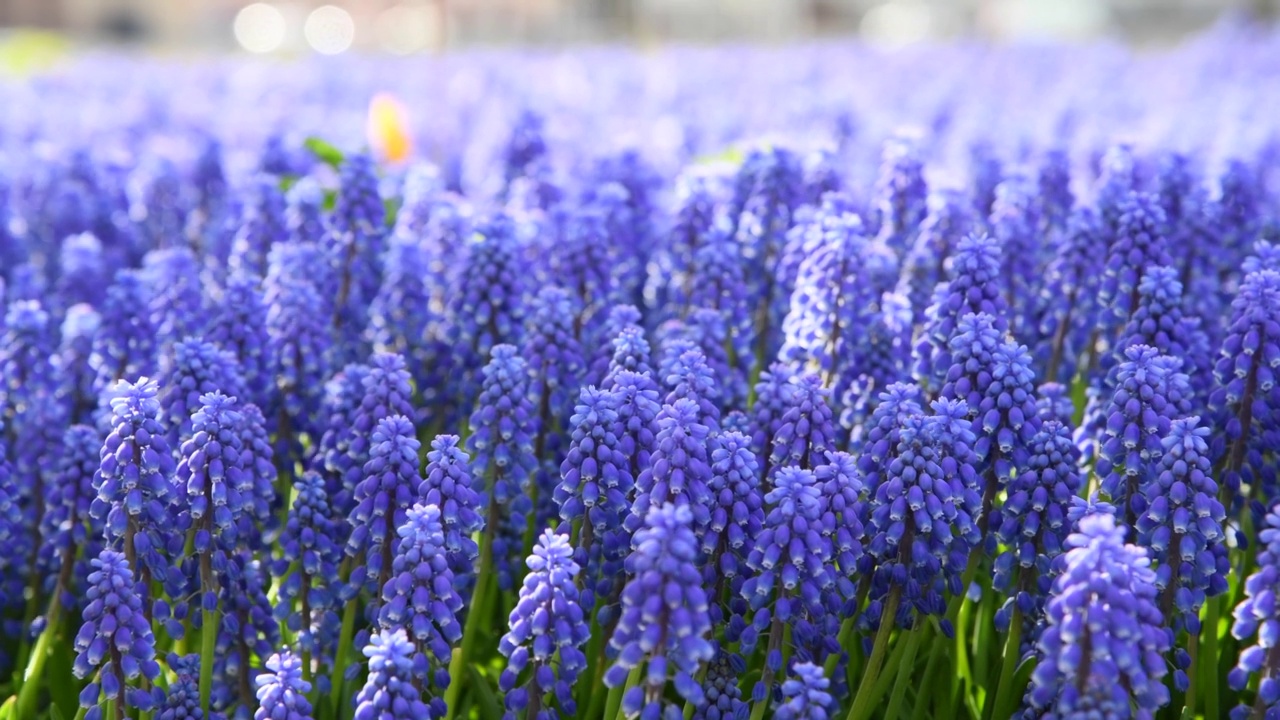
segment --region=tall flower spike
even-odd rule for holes
[[[895,293],[886,293],[880,299],[879,308],[856,347],[856,360],[847,376],[840,379],[844,384],[834,402],[839,409],[838,420],[842,430],[856,443],[860,441],[866,420],[877,405],[881,392],[893,383],[910,379],[910,349],[913,327],[910,308],[905,298]]]
[[[571,292],[577,307],[579,326],[592,329],[603,319],[608,326],[610,318],[601,315],[607,306],[621,297],[619,282],[624,261],[620,254],[626,250],[609,233],[610,207],[598,196],[569,211],[561,222],[563,229],[548,250],[550,270],[558,284]]]
[[[291,242],[319,243],[326,233],[325,221],[323,213],[324,195],[323,190],[315,178],[310,176],[305,176],[300,178],[286,194],[286,224]]]
[[[730,600],[740,595],[739,589],[750,550],[761,531],[764,522],[763,497],[759,487],[758,463],[750,448],[750,440],[742,433],[729,431],[713,437],[710,442],[711,476],[708,486],[711,498],[710,521],[701,537],[701,548],[706,557],[704,568],[704,586],[712,592],[711,601],[713,620],[718,623],[722,618],[726,589]]]
[[[368,659],[369,672],[364,685],[357,696],[354,720],[417,720],[441,716],[422,701],[422,695],[412,681],[414,647],[402,628],[373,633],[362,652]]]
[[[431,449],[427,452],[424,478],[418,489],[418,502],[440,508],[446,555],[460,593],[466,597],[474,580],[475,564],[479,554],[478,546],[471,536],[484,530],[483,500],[475,487],[470,460],[465,450],[459,446],[459,438],[455,435],[438,435],[431,441]]]
[[[467,242],[466,269],[459,276],[459,284],[449,310],[449,339],[457,368],[464,373],[474,373],[474,369],[499,343],[514,343],[519,341],[523,318],[524,296],[523,271],[520,267],[515,222],[508,216],[499,213],[482,223]],[[464,404],[470,391],[465,385],[462,389]]]
[[[831,540],[833,559],[838,569],[835,575],[838,588],[844,599],[853,598],[855,591],[853,580],[864,551],[862,542],[865,536],[865,492],[854,455],[846,452],[827,452],[824,462],[815,468],[814,473],[821,488],[824,503],[822,528]]]
[[[155,710],[155,720],[203,720],[198,682],[200,667],[200,656],[196,654],[181,656],[171,652],[167,658],[168,669],[176,676],[176,680],[168,685],[164,700]],[[217,718],[221,716],[211,713],[211,717]]]
[[[407,512],[413,504],[421,481],[418,469],[418,452],[420,445],[412,422],[401,414],[379,420],[370,437],[370,458],[364,467],[364,478],[355,490],[354,497],[356,504],[348,519],[353,529],[346,546],[347,555],[357,558],[357,568],[351,575],[352,590],[358,590],[362,585],[369,584],[380,590],[385,586],[393,570],[394,544],[397,531],[407,520]]]
[[[785,339],[779,357],[819,373],[832,385],[842,387],[846,385],[856,359],[854,348],[877,312],[881,295],[892,288],[898,278],[898,258],[879,240],[868,240],[858,215],[846,213],[837,220],[829,219],[824,222],[822,242],[800,265],[795,287],[790,300],[790,309],[783,324]]]
[[[754,325],[745,277],[744,262],[737,244],[722,228],[717,228],[696,251],[694,260],[696,272],[687,308],[704,308],[716,311],[723,319],[727,337],[727,345],[731,352],[730,360],[733,367],[742,367],[753,361]]]
[[[742,586],[742,594],[749,602],[752,612],[751,625],[742,634],[741,641],[744,651],[752,650],[764,635],[768,639],[764,672],[752,695],[759,701],[770,695],[775,677],[783,672],[784,644],[789,634],[792,643],[803,652],[802,658],[821,660],[827,649],[820,632],[825,616],[824,596],[835,584],[831,535],[824,526],[824,504],[819,483],[812,471],[788,466],[777,474],[774,487],[765,497],[767,511],[762,530],[746,561],[753,573]]]
[[[828,689],[830,682],[826,677],[822,667],[808,662],[796,663],[792,669],[793,675],[782,684],[783,703],[778,707],[774,715],[777,720],[828,720],[832,710],[833,698]]]
[[[930,196],[928,203],[929,209],[911,246],[903,258],[897,290],[908,298],[913,318],[922,319],[935,286],[945,280],[944,270],[947,260],[972,223],[972,218],[966,200],[958,191],[944,190]]]
[[[368,365],[352,363],[336,373],[325,383],[323,400],[319,413],[320,419],[317,425],[323,428],[311,467],[324,475],[334,518],[346,518],[353,504],[353,493],[363,466],[363,454],[353,459],[350,450],[357,433],[352,427],[365,393],[364,381],[372,369]],[[336,523],[335,530],[343,535],[335,536],[338,543],[345,543],[346,522]]]
[[[569,293],[557,287],[547,287],[538,293],[533,300],[526,329],[522,355],[526,360],[531,379],[530,388],[538,413],[538,448],[553,457],[560,453],[564,427],[572,414],[575,401],[574,395],[580,386],[585,370],[585,357],[573,331],[576,315],[573,300]]]
[[[94,340],[90,363],[95,372],[95,386],[99,392],[108,389],[118,380],[144,376],[154,371],[156,361],[155,334],[147,309],[149,294],[138,270],[121,270],[116,274],[114,283],[108,289],[102,312],[102,324]]]
[[[1182,359],[1184,370],[1194,379],[1200,378],[1208,363],[1208,340],[1201,329],[1198,319],[1184,314],[1182,306],[1183,286],[1174,267],[1156,266],[1147,268],[1138,286],[1138,304],[1116,343],[1116,347],[1121,350],[1139,344],[1154,347],[1161,353]]]
[[[1226,520],[1224,508],[1218,499],[1218,486],[1211,476],[1212,466],[1207,443],[1211,428],[1200,426],[1197,415],[1174,420],[1168,433],[1161,441],[1164,452],[1153,480],[1138,490],[1146,497],[1146,511],[1136,519],[1137,540],[1157,565],[1155,583],[1161,594],[1160,604],[1175,632],[1185,629],[1194,636],[1200,632],[1199,612],[1206,599],[1226,591],[1229,565],[1224,527]],[[1185,674],[1180,667],[1176,675],[1179,687],[1185,687]]]
[[[602,387],[606,387],[610,383],[603,378],[613,373],[614,359],[619,350],[618,339],[625,331],[632,337],[623,343],[628,349],[627,356],[633,358],[637,366],[621,368],[637,371],[649,371],[650,349],[641,325],[642,317],[640,312],[634,305],[618,304],[609,309],[595,335],[595,340],[590,344],[594,349],[589,368],[589,382],[599,382]],[[638,352],[640,347],[639,342],[643,342],[643,355]]]
[[[673,404],[680,399],[690,400],[697,407],[699,420],[709,428],[718,429],[720,414],[718,403],[720,396],[720,388],[703,352],[695,347],[679,353],[665,376],[665,385],[669,390],[664,401],[668,405]]]
[[[346,438],[347,452],[347,471],[343,481],[344,487],[353,490],[363,478],[363,468],[370,458],[372,449],[371,434],[382,419],[398,415],[413,420],[417,417],[412,402],[413,393],[412,379],[403,356],[394,354],[378,353],[370,359],[367,373],[361,378],[362,392],[358,406],[350,417],[350,431]]]
[[[1069,549],[1047,605],[1047,626],[1038,642],[1039,658],[1021,717],[1129,717],[1135,708],[1143,716],[1148,716],[1169,702],[1169,691],[1162,681],[1170,638],[1156,603],[1155,574],[1143,549],[1124,543],[1124,531],[1110,515],[1089,515],[1080,520],[1077,531],[1068,537]]]
[[[1264,526],[1259,534],[1259,550],[1256,569],[1244,582],[1245,597],[1235,609],[1232,635],[1243,645],[1256,636],[1252,644],[1242,648],[1237,664],[1228,675],[1228,685],[1239,693],[1245,691],[1253,679],[1257,677],[1257,693],[1253,708],[1242,704],[1231,711],[1231,720],[1243,720],[1255,716],[1257,708],[1263,708],[1268,713],[1274,713],[1280,705],[1280,659],[1275,648],[1280,645],[1280,610],[1276,604],[1277,591],[1280,586],[1280,507],[1273,507],[1265,516]]]
[[[617,394],[589,386],[582,389],[571,423],[573,429],[565,459],[560,468],[560,481],[555,490],[554,498],[559,508],[560,518],[578,528],[576,562],[587,571],[585,586],[589,593],[583,603],[592,608],[595,585],[601,578],[601,568],[594,560],[594,544],[621,524],[630,508],[628,501],[633,485],[629,460],[620,450],[621,443],[617,433],[618,427]]]
[[[1046,380],[1067,383],[1075,375],[1077,358],[1087,349],[1090,337],[1095,331],[1095,320],[1099,311],[1097,291],[1105,259],[1099,248],[1105,241],[1103,230],[1092,208],[1080,207],[1073,210],[1045,268],[1040,297],[1037,302],[1037,332],[1044,341],[1037,343],[1037,360],[1043,363]]]
[[[306,276],[289,276],[273,280],[269,275],[266,290],[269,304],[266,324],[270,347],[270,366],[275,390],[279,393],[284,413],[293,429],[308,429],[313,425],[326,372],[326,356],[331,341],[330,332],[324,318],[325,309],[317,286]],[[282,245],[277,245],[271,253],[274,259]]]
[[[916,364],[915,374],[918,381],[931,386],[939,386],[952,361],[948,342],[955,336],[958,323],[965,315],[984,313],[990,316],[997,332],[1003,333],[1008,330],[1008,308],[1001,289],[999,244],[988,236],[974,234],[960,241],[951,262],[949,281],[936,287],[915,352]]]
[[[643,526],[648,515],[667,504],[690,508],[694,526],[700,530],[706,526],[710,518],[708,504],[710,493],[708,485],[711,475],[708,453],[709,428],[700,421],[697,408],[692,400],[681,398],[674,403],[664,405],[656,420],[658,430],[650,467],[642,471],[636,478],[636,495],[623,525],[633,533]]]
[[[775,338],[785,316],[791,289],[777,284],[778,267],[795,211],[800,202],[802,176],[799,159],[791,150],[779,146],[766,149],[753,151],[740,170],[740,183],[729,211],[736,238],[743,249],[751,306],[757,308],[755,334],[763,356],[772,357],[777,351]]]
[[[939,392],[940,397],[965,401],[972,415],[976,416],[993,380],[992,373],[995,356],[1002,344],[1003,336],[994,317],[985,313],[965,315],[959,318],[948,341],[951,363],[945,371],[944,381]]]
[[[440,509],[433,505],[416,504],[405,513],[405,522],[397,528],[398,539],[389,579],[381,588],[382,605],[379,610],[378,622],[383,631],[404,627],[415,647],[415,675],[429,677],[437,692],[447,688],[450,680],[448,670],[453,646],[462,638],[462,626],[458,619],[463,603],[457,591],[444,549],[444,540]],[[445,713],[443,698],[434,697],[429,701],[435,718]]]
[[[430,304],[431,300],[428,283],[431,279],[431,259],[418,234],[409,235],[398,232],[391,235],[382,258],[382,282],[369,307],[369,324],[365,330],[366,338],[376,352],[398,353],[414,359],[416,364],[430,361],[428,332],[435,322]]]
[[[487,509],[484,533],[493,541],[490,558],[481,557],[481,563],[492,562],[499,575],[500,587],[508,588],[513,581],[522,548],[524,532],[532,504],[525,490],[536,468],[537,460],[534,450],[535,412],[528,389],[529,377],[526,364],[512,345],[494,346],[491,360],[483,370],[484,382],[470,421],[471,433],[467,440],[476,471],[483,480]]]
[[[198,562],[198,585],[204,610],[213,611],[221,577],[227,566],[227,554],[234,551],[237,541],[237,516],[246,511],[239,490],[245,485],[244,453],[238,430],[243,417],[234,409],[235,400],[215,391],[199,397],[199,406],[192,418],[190,435],[182,445],[175,479],[186,495],[185,506],[193,532],[193,548]]]
[[[1039,288],[1038,275],[1045,244],[1041,242],[1037,190],[1031,179],[1023,174],[1015,172],[1007,175],[996,188],[996,196],[990,219],[991,231],[1001,248],[1002,268],[1004,291],[1011,312],[1014,334],[1022,334],[1026,323],[1030,321],[1031,307]]]
[[[703,682],[703,700],[694,707],[691,720],[746,720],[750,711],[750,706],[742,697],[742,692],[737,682],[745,670],[745,662],[739,657],[718,649],[710,664]]]
[[[770,458],[770,477],[766,479],[766,492],[778,470],[787,465],[811,470],[823,461],[827,452],[835,449],[836,440],[832,412],[827,401],[830,394],[816,375],[807,374],[795,377],[791,381],[794,388],[789,394],[789,404],[773,437]]]
[[[1105,310],[1100,319],[1106,327],[1125,323],[1137,308],[1139,285],[1147,269],[1156,266],[1166,266],[1172,264],[1163,230],[1165,222],[1163,212],[1154,196],[1133,191],[1117,205],[1113,239],[1109,248],[1098,291],[1098,301]]]
[[[211,343],[196,339],[188,339],[175,343],[163,359],[159,381],[160,388],[161,421],[169,428],[170,445],[177,448],[180,442],[191,436],[193,414],[201,408],[201,397],[207,393],[220,392],[235,398],[245,397],[245,387],[235,359],[231,354]]]
[[[91,516],[105,522],[108,546],[122,550],[138,568],[137,575],[146,588],[152,579],[166,581],[172,573],[167,557],[174,523],[173,508],[175,504],[173,481],[175,462],[166,438],[167,432],[158,420],[160,410],[155,382],[144,378],[134,385],[121,381],[113,390],[111,431],[101,447],[99,468],[94,481],[97,494],[90,506]]]
[[[299,659],[286,648],[266,659],[265,664],[267,670],[255,679],[258,707],[254,715],[254,720],[312,720],[312,707],[306,696],[312,685],[303,678],[303,669]]]
[[[89,709],[85,716],[86,720],[102,720],[100,695],[120,707],[146,710],[152,707],[156,699],[149,693],[130,684],[141,678],[153,682],[160,676],[152,632],[143,610],[143,600],[136,595],[133,574],[123,553],[105,549],[91,562],[93,569],[88,578],[83,623],[77,633],[74,644],[77,654],[73,666],[75,677],[91,681],[80,693],[80,706]]]
[[[263,540],[272,540],[279,531],[278,512],[288,498],[277,498],[278,471],[274,451],[269,438],[267,422],[256,404],[240,404],[239,409],[242,418],[238,431],[243,450],[242,460],[245,472],[238,488],[245,508],[239,519],[241,534],[249,548],[255,550],[261,549]],[[294,461],[285,455],[286,472],[292,476]]]
[[[1262,435],[1274,425],[1269,416],[1275,409],[1269,407],[1276,381],[1276,368],[1280,367],[1280,271],[1264,270],[1246,276],[1233,302],[1231,318],[1214,371],[1218,386],[1211,397],[1210,406],[1217,413],[1227,418],[1226,433],[1214,438],[1213,456],[1225,458],[1222,480],[1233,498],[1240,493],[1242,484],[1257,486],[1261,482],[1246,459],[1252,449],[1261,447]],[[1255,408],[1260,404],[1268,406],[1269,413],[1258,413]]]
[[[968,183],[973,186],[972,197],[973,206],[982,222],[989,218],[995,199],[995,192],[1003,174],[1002,162],[989,141],[983,139],[974,142],[970,145],[968,154],[969,174]]]
[[[751,408],[752,428],[751,432],[752,444],[751,449],[764,465],[763,472],[769,473],[768,460],[772,452],[773,439],[782,423],[782,417],[791,405],[790,394],[796,387],[791,381],[796,374],[786,363],[776,362],[761,372],[755,387],[755,401]]]
[[[614,352],[604,371],[602,387],[610,386],[617,374],[623,371],[639,373],[653,373],[649,363],[650,355],[650,345],[645,337],[643,329],[635,325],[630,325],[625,327],[614,336],[609,343]]]
[[[505,692],[506,720],[514,720],[523,709],[525,716],[557,720],[560,715],[543,697],[554,693],[559,709],[569,716],[577,715],[572,689],[588,662],[582,649],[591,636],[579,599],[575,580],[580,570],[566,536],[546,529],[527,560],[528,570],[517,603],[509,617],[509,630],[500,641],[497,651],[509,660],[499,679],[499,688]],[[531,676],[524,687],[516,687],[520,675],[528,667]]]
[[[87,564],[81,558],[96,556],[101,547],[104,529],[101,521],[90,516],[90,505],[96,494],[93,483],[94,476],[99,466],[99,451],[102,446],[101,433],[88,425],[71,425],[63,434],[60,455],[56,460],[41,521],[42,544],[39,550],[39,569],[52,585],[46,589],[64,594],[60,598],[63,608],[75,606],[73,591],[75,581],[85,576],[88,572],[74,572],[74,568]],[[9,548],[16,548],[19,538],[0,538]],[[9,474],[7,463],[0,473]],[[14,509],[13,522],[20,518]]]
[[[889,139],[883,147],[880,170],[875,189],[875,208],[879,237],[896,252],[900,253],[910,246],[917,230],[926,213],[927,187],[924,176],[924,165],[918,144],[912,137],[900,136]]]
[[[104,260],[102,243],[91,231],[68,236],[62,240],[59,253],[59,266],[61,271],[55,286],[56,296],[63,299],[69,306],[82,302],[100,308],[105,295],[105,289],[108,283],[107,266]]]
[[[1006,549],[995,559],[993,588],[1009,597],[996,613],[995,620],[998,629],[1005,631],[1016,616],[1020,616],[1027,627],[1038,628],[1053,577],[1055,563],[1064,550],[1066,537],[1070,529],[1069,512],[1084,484],[1078,465],[1079,452],[1072,440],[1070,430],[1055,420],[1047,420],[1040,427],[1029,446],[1028,458],[1007,485],[1005,500],[992,524],[995,535]]]
[[[659,429],[656,420],[662,408],[658,387],[649,374],[624,371],[614,376],[611,389],[617,396],[618,426],[617,433],[620,443],[620,449],[624,456],[630,459],[630,475],[634,478],[651,465],[651,455],[655,448],[656,438]]]
[[[288,239],[285,198],[280,189],[279,182],[276,178],[260,174],[251,180],[246,190],[237,229],[231,245],[228,266],[232,273],[244,273],[260,276],[265,273],[268,252],[274,244]]]
[[[922,414],[922,395],[918,386],[910,383],[894,383],[881,394],[879,405],[866,423],[865,439],[862,443],[862,453],[858,456],[857,465],[865,491],[874,494],[878,486],[886,479],[888,470],[898,447],[902,430],[910,417]]]
[[[1055,382],[1044,382],[1037,389],[1037,415],[1041,422],[1053,420],[1068,428],[1072,428],[1075,412],[1074,401],[1065,385]]]
[[[1161,355],[1152,347],[1137,345],[1124,350],[1127,360],[1118,365],[1116,390],[1105,412],[1106,426],[1096,464],[1102,492],[1122,509],[1122,517],[1131,522],[1146,510],[1145,498],[1139,491],[1154,478],[1163,449],[1161,439],[1168,433],[1172,420],[1184,414],[1188,408],[1180,405],[1189,393],[1187,376],[1178,371],[1177,359]]]
[[[261,563],[245,550],[241,550],[229,559],[229,568],[217,599],[221,620],[215,645],[214,682],[211,707],[224,711],[237,705],[246,709],[254,704],[252,659],[269,657],[281,644],[279,628],[273,616],[273,609],[267,595],[269,578]]]
[[[92,423],[92,413],[97,408],[98,396],[94,386],[95,373],[91,363],[92,351],[95,339],[102,324],[102,316],[95,310],[86,304],[77,304],[68,308],[61,327],[61,341],[53,361],[61,384],[58,390],[58,403],[67,409],[70,423]]]
[[[315,656],[338,624],[335,579],[338,575],[337,566],[343,552],[335,541],[334,527],[324,481],[318,473],[307,471],[294,482],[294,498],[279,543],[282,555],[272,568],[272,573],[278,580],[280,602],[275,606],[275,617],[297,636],[298,648],[304,658]]]
[[[968,422],[965,402],[944,399],[933,402],[934,415],[908,417],[899,432],[899,441],[885,479],[873,489],[868,504],[866,531],[868,542],[863,562],[863,572],[873,572],[867,618],[873,627],[896,620],[882,615],[895,605],[897,624],[910,627],[917,615],[944,613],[943,591],[956,595],[962,591],[961,578],[969,553],[982,541],[976,520],[981,508],[971,447],[975,439]],[[942,619],[943,634],[951,635],[950,621]]]
[[[978,436],[972,448],[982,462],[985,480],[983,487],[983,516],[979,524],[985,531],[988,522],[999,523],[999,517],[990,517],[992,507],[1000,490],[1005,488],[1010,480],[1027,461],[1028,448],[1039,426],[1035,395],[1034,373],[1028,348],[1006,340],[993,353],[990,366],[991,380],[978,407],[973,429]],[[988,543],[988,550],[994,550],[994,544]]]
[[[696,706],[702,699],[702,689],[694,679],[701,665],[714,657],[715,651],[707,637],[711,629],[707,600],[697,565],[697,541],[692,528],[692,514],[689,508],[669,504],[656,508],[646,516],[644,526],[633,537],[633,551],[626,561],[628,581],[621,595],[622,609],[609,645],[617,653],[615,662],[603,675],[604,684],[610,688],[623,686],[631,669],[644,665],[645,671],[641,684],[624,693],[622,708],[628,715],[642,714],[646,717],[670,717],[680,712],[664,699],[666,684],[673,679],[677,695]]]
[[[143,259],[143,277],[149,288],[149,310],[156,337],[163,349],[167,350],[171,344],[193,335],[201,335],[205,322],[202,292],[200,284],[200,263],[192,249],[184,247],[170,247],[149,252]]]
[[[205,339],[230,353],[235,359],[251,398],[265,403],[267,399],[264,395],[273,384],[270,363],[270,341],[267,329],[267,310],[256,276],[233,272],[228,279],[219,300],[215,301]]]
[[[1066,150],[1054,148],[1048,150],[1040,160],[1036,174],[1037,194],[1037,211],[1041,228],[1060,229],[1064,225],[1074,203],[1074,199],[1071,189],[1071,160]]]

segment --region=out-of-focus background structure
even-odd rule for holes
[[[1226,13],[1268,19],[1280,12],[1280,0],[263,0],[0,0],[0,29],[31,28],[50,30],[77,43],[134,43],[178,51],[217,51],[237,49],[263,53],[378,51],[408,53],[491,44],[555,44],[625,40],[642,43],[661,42],[785,41],[809,37],[857,35],[892,43],[974,37],[998,39],[1068,39],[1112,37],[1140,44],[1164,44],[1213,24]]]

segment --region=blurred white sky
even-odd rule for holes
[[[1074,39],[1101,36],[1123,37],[1140,43],[1167,42],[1210,25],[1225,12],[1249,12],[1259,17],[1274,17],[1280,0],[264,0],[0,0],[0,27],[27,26],[58,28],[85,40],[126,39],[176,48],[270,52],[342,52],[350,49],[409,52],[472,44],[593,42],[621,38],[649,41],[787,40],[805,37],[857,34],[889,43],[961,37]]]

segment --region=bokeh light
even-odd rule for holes
[[[247,51],[254,53],[269,53],[279,48],[284,41],[287,29],[285,17],[277,7],[267,3],[253,3],[241,9],[236,15],[233,26],[234,35],[238,44]]]
[[[304,36],[308,44],[318,53],[330,55],[340,54],[350,48],[354,40],[355,24],[351,14],[342,8],[330,4],[315,9],[307,17],[304,27]]]

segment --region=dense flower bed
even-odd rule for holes
[[[0,87],[0,429],[0,719],[251,718],[257,720],[471,718],[764,719],[1280,717],[1280,369],[1279,38],[1247,28],[1221,28],[1176,50],[1138,55],[1113,46],[751,49],[470,53],[415,60],[172,63],[101,55]]]

